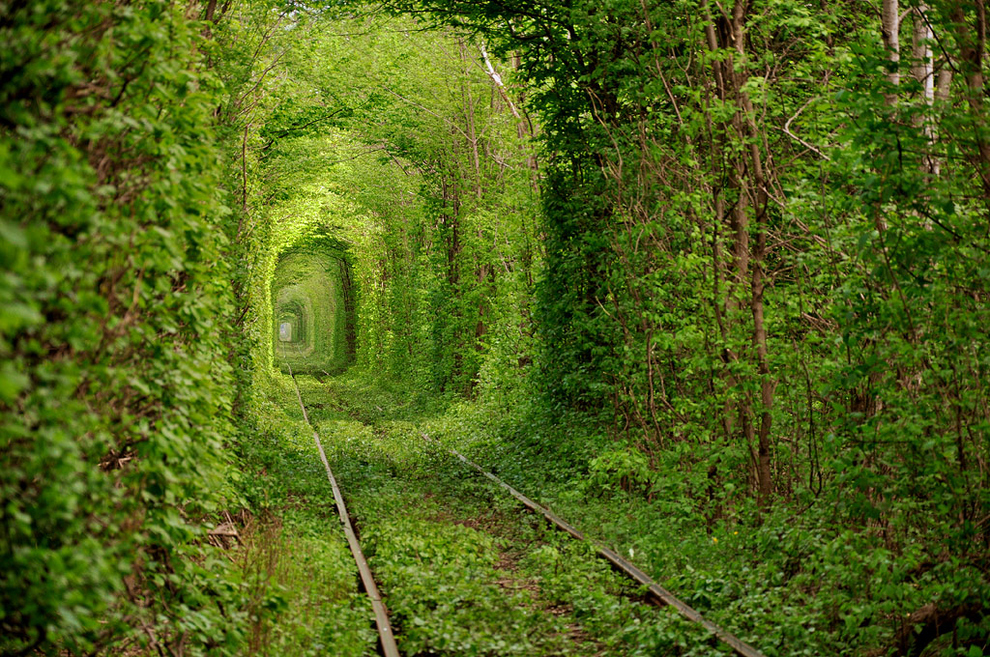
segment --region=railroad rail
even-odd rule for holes
[[[659,584],[647,574],[600,541],[588,536],[542,505],[534,501],[456,450],[445,446],[425,433],[420,433],[424,440],[446,451],[466,465],[498,485],[529,510],[543,516],[550,524],[577,540],[587,542],[595,548],[599,557],[607,561],[616,570],[645,587],[648,597],[657,603],[672,607],[684,618],[703,627],[740,657],[766,657],[763,653],[708,619]],[[385,657],[399,657],[386,610],[356,536],[340,491],[330,467],[318,434],[310,423],[300,390],[290,366],[286,362],[304,418],[313,431],[314,439],[332,487],[339,515],[365,589],[372,601],[381,642],[380,646]]]
[[[671,606],[686,619],[704,627],[741,657],[765,657],[760,651],[749,645],[718,625],[704,618],[702,614],[679,599],[661,586],[644,572],[599,541],[589,537],[545,507],[530,499],[502,480],[452,448],[448,448],[423,432],[422,437],[427,441],[449,452],[467,466],[475,470],[495,483],[530,510],[541,515],[551,524],[578,540],[588,542],[596,548],[598,556],[609,562],[615,569],[646,587],[650,597],[661,604]]]
[[[372,604],[379,638],[381,654],[385,657],[400,657],[386,608],[358,540],[349,516],[342,494],[331,469],[319,436],[309,419],[298,384],[289,364],[285,361],[296,392],[298,401],[305,420],[312,430],[314,439],[322,462],[331,485],[338,514],[346,536],[349,548],[357,565],[362,584]]]

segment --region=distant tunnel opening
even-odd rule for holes
[[[278,257],[271,285],[273,316],[272,334],[275,366],[287,374],[289,367],[297,373],[336,375],[344,371],[354,362],[356,350],[356,327],[355,292],[346,248],[334,240],[325,238],[286,250]]]

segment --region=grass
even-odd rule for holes
[[[333,505],[332,492],[308,429],[303,422],[292,390],[282,389],[266,402],[255,439],[242,444],[242,490],[255,515],[241,531],[241,545],[234,555],[252,592],[252,610],[248,655],[295,656],[338,655],[342,657],[374,656],[376,638],[370,601],[358,588],[358,575]]]
[[[594,537],[616,549],[704,615],[771,657],[798,655],[879,655],[890,640],[892,618],[929,600],[938,579],[917,579],[909,554],[893,555],[869,543],[870,536],[841,531],[824,509],[796,516],[782,509],[756,523],[744,521],[755,509],[736,509],[736,515],[711,524],[679,490],[678,481],[657,479],[650,496],[611,486],[602,473],[584,474],[597,437],[576,426],[520,425],[519,415],[473,403],[442,409],[354,375],[319,380],[299,376],[301,391],[344,494],[367,556],[390,611],[400,650],[406,655],[562,655],[698,656],[728,653],[702,629],[668,610],[645,603],[641,591],[596,558],[590,547],[551,529],[494,485],[421,436],[425,434],[463,452]],[[372,654],[374,645],[370,608],[356,586],[356,575],[333,512],[329,488],[291,387],[270,399],[267,428],[244,455],[254,474],[245,488],[254,508],[265,508],[244,543],[245,573],[259,583],[256,654],[314,654],[332,644],[335,655]],[[939,654],[975,655],[972,644],[938,646]]]
[[[684,623],[675,613],[644,603],[641,591],[614,573],[585,546],[549,528],[488,481],[469,470],[443,450],[422,440],[423,430],[433,431],[444,415],[430,416],[357,378],[344,377],[321,382],[299,379],[305,400],[348,500],[348,507],[357,524],[362,543],[389,606],[401,651],[409,655],[658,655],[692,654],[688,646],[695,645],[700,655],[718,653],[701,629]]]
[[[671,611],[644,604],[641,591],[614,573],[585,546],[546,526],[495,485],[421,437],[425,434],[462,452],[630,560],[687,603],[769,657],[835,655],[874,657],[890,653],[895,633],[910,613],[937,599],[947,605],[969,603],[983,578],[979,565],[927,559],[921,542],[891,551],[876,533],[843,524],[837,510],[818,503],[799,511],[779,506],[769,513],[738,505],[715,522],[704,516],[703,500],[691,499],[674,463],[649,472],[649,489],[626,490],[607,468],[595,469],[595,457],[608,451],[610,442],[589,422],[554,423],[525,408],[526,400],[445,404],[418,391],[383,385],[359,373],[330,378],[299,377],[300,388],[339,481],[393,619],[400,650],[406,655],[568,655],[703,656],[728,652],[702,630]],[[356,575],[333,512],[329,488],[288,379],[261,410],[259,436],[245,447],[245,494],[260,512],[243,549],[245,576],[257,582],[256,654],[314,654],[329,644],[340,655],[372,654],[374,645],[370,608],[356,586]],[[976,657],[987,652],[984,623],[966,625],[932,643],[922,656]]]

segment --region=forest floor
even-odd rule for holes
[[[431,404],[356,374],[330,378],[296,377],[313,428],[317,430],[391,617],[399,649],[405,655],[591,655],[696,657],[727,653],[729,649],[670,609],[647,604],[642,590],[612,571],[589,546],[547,526],[496,485],[461,463],[446,450],[454,447],[639,566],[675,595],[767,656],[883,654],[894,632],[886,622],[897,609],[914,608],[931,593],[907,580],[879,596],[876,582],[895,581],[894,561],[849,532],[830,528],[828,508],[797,516],[784,509],[755,523],[744,520],[756,510],[742,509],[713,525],[698,509],[698,502],[678,493],[677,481],[658,479],[647,496],[589,476],[586,455],[566,455],[590,439],[577,425],[560,426],[556,435],[539,435],[546,427],[519,424],[518,413],[474,404]],[[258,599],[251,654],[298,655],[368,655],[376,653],[373,617],[336,515],[330,487],[289,377],[278,375],[257,438],[242,445],[243,489],[253,513],[237,555]]]
[[[389,612],[400,651],[406,655],[657,655],[664,637],[642,630],[682,623],[673,611],[649,604],[637,586],[613,572],[588,546],[552,529],[485,478],[468,469],[438,445],[427,442],[423,434],[437,427],[434,421],[356,379],[317,379],[300,375],[297,379],[312,424],[319,434]],[[277,592],[273,615],[256,626],[256,652],[266,654],[291,647],[291,655],[324,654],[330,644],[337,655],[376,654],[369,607],[356,585],[357,576],[333,508],[332,494],[293,393],[280,395],[273,405],[299,428],[288,449],[257,449],[248,455],[255,486],[264,490],[268,515],[254,520],[252,532],[266,540],[250,541],[240,557],[246,562],[272,563],[258,587]],[[698,641],[708,644],[699,630]]]

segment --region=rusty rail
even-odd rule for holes
[[[313,436],[321,459],[332,487],[336,508],[347,539],[350,550],[357,565],[363,586],[372,603],[380,642],[381,653],[386,657],[400,657],[386,609],[366,559],[362,551],[347,510],[341,491],[333,474],[318,434],[309,420],[299,387],[290,365],[286,362],[305,421],[313,431]]]
[[[701,614],[655,582],[652,578],[614,551],[595,539],[589,537],[545,507],[535,502],[480,466],[453,449],[447,448],[423,432],[424,439],[447,450],[466,465],[480,473],[505,490],[528,509],[541,515],[554,526],[580,541],[587,541],[596,548],[598,556],[606,560],[617,570],[646,587],[651,597],[662,604],[671,606],[685,618],[704,627],[741,657],[765,657],[761,652],[741,640],[723,628],[704,618]]]

